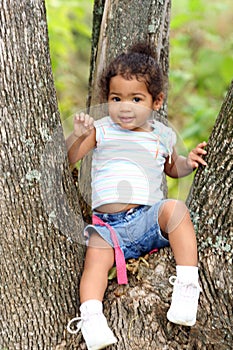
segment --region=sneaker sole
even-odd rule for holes
[[[167,318],[170,322],[180,325],[186,326],[190,326],[190,327],[194,325],[195,325],[196,321],[196,319],[188,321],[181,321],[176,319],[171,316],[172,315],[167,314]]]

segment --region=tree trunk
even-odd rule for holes
[[[44,2],[40,0],[35,1],[23,0],[8,1],[1,0],[0,54],[1,68],[0,132],[1,144],[0,192],[1,196],[0,274],[0,349],[34,349],[59,349],[59,344],[69,347],[69,342],[74,340],[64,332],[68,320],[76,311],[78,283],[83,259],[83,246],[79,238],[82,231],[83,223],[80,213],[75,187],[68,167],[64,139],[59,116],[51,69]]]
[[[232,220],[233,206],[233,97],[233,80],[216,122],[209,140],[207,149],[208,153],[206,160],[208,164],[207,168],[197,172],[192,187],[188,202],[197,234],[199,246],[200,268],[200,274],[203,290],[202,298],[203,308],[202,313],[204,329],[199,332],[205,336],[207,342],[209,336],[216,349],[231,349],[233,346],[233,270],[232,266],[233,252],[233,224]]]

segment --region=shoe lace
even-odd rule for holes
[[[92,322],[94,321],[95,323],[95,317],[98,316],[102,316],[102,313],[96,312],[98,313],[88,314],[88,313],[83,316],[79,317],[76,317],[70,320],[67,326],[67,329],[69,333],[73,334],[77,334],[80,330],[81,329],[84,322],[87,321]],[[73,329],[73,325],[72,327],[70,326],[74,323],[78,323],[76,325],[76,329]],[[102,321],[100,320],[102,319],[98,319],[98,322]]]
[[[80,330],[84,321],[85,320],[81,317],[76,317],[72,319],[71,319],[68,324],[67,327],[68,332],[72,334],[77,334]],[[71,328],[71,326],[73,323],[77,323],[76,325],[76,329]]]

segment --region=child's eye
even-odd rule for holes
[[[141,101],[141,98],[137,97],[135,97],[132,99],[134,100],[132,101],[137,103]]]
[[[112,101],[115,102],[120,102],[120,98],[115,96],[115,97],[112,98]]]

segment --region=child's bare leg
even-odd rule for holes
[[[107,321],[103,313],[103,307],[102,302],[105,290],[106,290],[108,278],[108,272],[114,262],[114,249],[96,233],[92,233],[90,239],[89,244],[87,249],[83,274],[81,279],[80,288],[80,297],[81,307],[80,305],[81,318],[75,318],[69,322],[68,330],[76,334],[81,329],[84,338],[88,349],[101,349],[118,342],[111,330],[108,326]],[[75,331],[70,328],[72,323],[81,320]]]
[[[168,235],[168,237],[177,265],[190,266],[197,266],[198,259],[197,256],[197,247],[196,238],[192,222],[191,221],[188,209],[184,203],[180,201],[171,200],[165,202],[161,208],[159,215],[159,221],[160,227],[163,232]]]
[[[89,244],[87,250],[85,260],[84,269],[80,284],[80,302],[82,303],[88,300],[94,299],[102,302],[105,291],[107,287],[108,277],[108,272],[113,265],[114,261],[114,252],[113,248],[96,233],[93,233],[90,238]]]
[[[194,325],[196,321],[196,317],[200,288],[198,283],[197,252],[197,247],[195,234],[188,210],[183,202],[172,200],[164,203],[160,210],[159,217],[159,222],[161,230],[167,235],[172,249],[173,251],[177,266],[176,267],[177,277],[171,277],[170,282],[174,285],[171,305],[166,316],[171,322],[183,325],[190,326]]]

